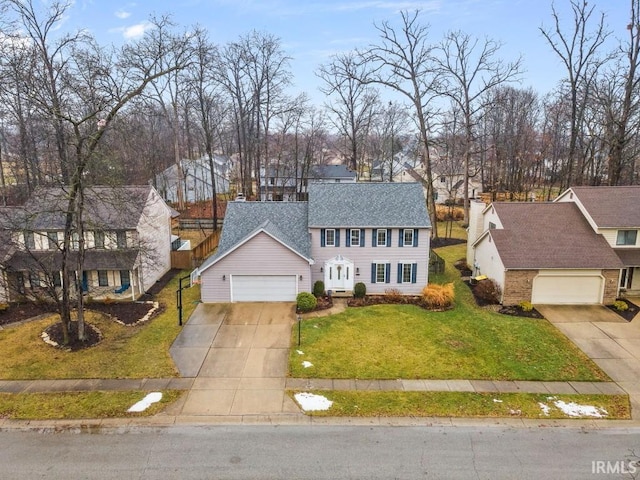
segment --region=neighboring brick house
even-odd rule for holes
[[[300,291],[310,291],[316,281],[323,280],[326,289],[336,294],[351,294],[355,283],[364,282],[368,293],[379,294],[393,288],[405,294],[418,294],[427,283],[431,224],[427,212],[421,185],[416,183],[315,183],[309,185],[309,202],[229,202],[218,251],[192,274],[200,277],[202,302],[274,301],[293,301]]]
[[[152,186],[126,186],[122,187],[94,187],[85,189],[83,218],[84,236],[84,271],[75,273],[85,294],[95,297],[128,298],[135,299],[146,291],[170,269],[171,231],[171,210]],[[10,240],[2,254],[2,286],[0,296],[9,301],[40,297],[39,292],[61,286],[61,265],[68,196],[63,188],[43,188],[35,191],[24,206],[4,209],[1,213],[2,233]],[[68,257],[71,267],[76,265],[80,238],[73,234]]]
[[[573,187],[564,192],[554,201],[559,202],[572,202],[576,204],[595,232],[602,235],[623,263],[623,268],[620,274],[619,286],[621,293],[628,295],[640,295],[640,185],[629,186]]]
[[[472,202],[471,208],[467,254],[467,262],[473,269],[475,276],[484,275],[496,282],[502,290],[502,304],[513,305],[527,300],[535,304],[611,304],[618,295],[618,281],[623,264],[604,237],[593,229],[577,205],[570,203],[521,203],[497,202],[487,206],[479,202]]]

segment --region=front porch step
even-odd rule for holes
[[[332,297],[341,298],[348,298],[353,297],[353,291],[349,290],[331,290],[331,295]]]

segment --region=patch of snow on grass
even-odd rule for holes
[[[308,368],[313,367],[313,364],[311,362],[307,361],[303,361],[302,364],[304,368]]]
[[[503,400],[497,399],[493,399],[493,402],[496,403],[503,403]]]
[[[539,402],[538,404],[540,407],[542,411],[545,416],[548,416],[550,411],[550,407],[547,405],[543,403]]]
[[[587,405],[582,405],[572,402],[567,403],[561,400],[554,401],[555,406],[565,413],[567,415],[571,417],[585,417],[583,416],[601,418],[607,416],[608,412],[603,408]]]
[[[304,411],[321,411],[328,410],[331,406],[334,403],[325,397],[320,395],[316,395],[311,393],[298,393],[293,396]]]
[[[162,392],[152,392],[145,396],[144,399],[136,403],[126,411],[131,412],[141,412],[145,410],[152,404],[158,402],[162,399]]]
[[[304,352],[300,350],[296,350],[297,354],[302,355],[304,355]]]

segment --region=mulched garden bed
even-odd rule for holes
[[[621,311],[617,309],[612,305],[607,305],[607,309],[608,308],[623,318],[628,321],[632,321],[640,309],[637,305],[625,299],[618,299],[618,301],[622,301],[627,304],[628,308],[627,310]]]
[[[100,312],[116,318],[119,322],[125,325],[133,325],[138,322],[154,307],[152,303],[142,302],[101,302],[95,301],[85,305],[86,309]],[[165,309],[162,305],[158,310],[153,313],[154,317]]]
[[[44,314],[57,312],[56,305],[45,303],[27,302],[29,303],[20,303],[10,304],[8,308],[0,313],[0,325],[6,325],[22,321]]]
[[[462,243],[466,243],[466,240],[457,238],[442,238],[438,237],[431,240],[431,248],[436,248],[443,247],[460,244]]]
[[[45,342],[53,346],[65,349],[71,351],[76,351],[88,348],[96,345],[102,340],[102,335],[100,331],[89,323],[85,323],[85,329],[86,339],[83,341],[75,340],[63,346],[64,340],[63,331],[61,321],[46,328],[43,333],[42,336]],[[70,327],[71,332],[76,334],[78,326],[76,321],[72,321]]]
[[[375,305],[386,304],[411,304],[423,307],[421,296],[396,296],[374,295],[372,296],[366,296],[363,298],[350,298],[347,303],[349,307],[358,307]]]
[[[498,313],[506,315],[538,319],[543,319],[544,317],[534,308],[528,311],[523,310],[520,306],[517,305],[513,306],[502,306],[498,311]]]

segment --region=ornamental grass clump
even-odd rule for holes
[[[455,295],[454,292],[454,283],[448,283],[443,285],[432,283],[423,288],[422,293],[422,301],[425,307],[431,309],[447,309],[452,307]]]

